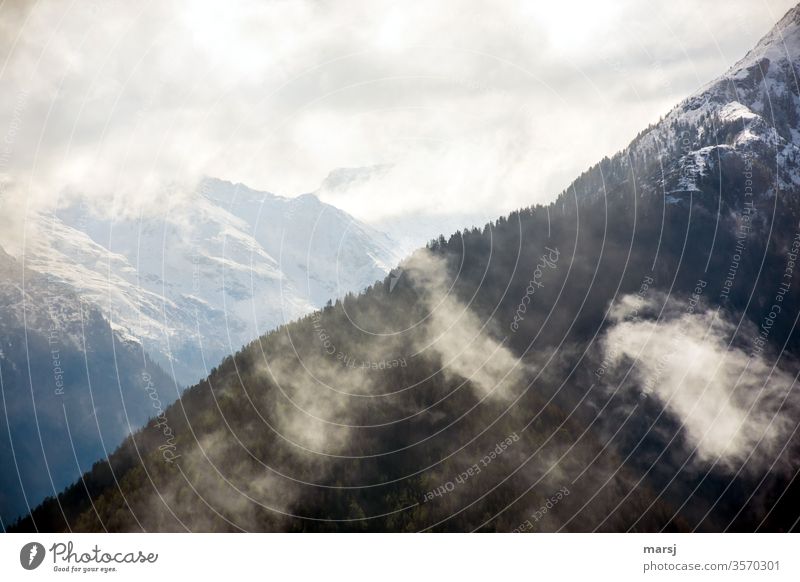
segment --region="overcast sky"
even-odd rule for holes
[[[789,0],[558,1],[279,1],[235,2],[99,0],[22,2],[5,0],[0,7],[0,176],[3,186],[0,216],[56,202],[71,191],[89,195],[100,210],[113,202],[160,201],[189,192],[200,175],[212,175],[289,197],[316,190],[331,169],[391,164],[365,185],[322,192],[320,196],[371,223],[388,217],[451,212],[499,215],[517,207],[548,201],[593,162],[625,146],[636,133],[737,60],[794,4]]]

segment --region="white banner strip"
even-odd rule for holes
[[[113,534],[39,535],[7,534],[0,537],[0,570],[3,580],[96,579],[122,581],[185,579],[190,575],[202,580],[290,580],[361,581],[454,580],[651,580],[800,580],[799,537],[785,534],[538,534],[526,535],[504,534],[239,534]]]

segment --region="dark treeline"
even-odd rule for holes
[[[792,429],[780,431],[777,450],[760,438],[748,457],[711,462],[693,442],[691,432],[661,399],[650,394],[630,357],[610,358],[605,339],[620,321],[679,320],[691,304],[691,314],[716,313],[732,354],[748,354],[791,375],[796,371],[798,270],[783,278],[800,218],[796,192],[776,187],[775,151],[718,149],[705,173],[686,167],[685,151],[731,143],[736,129],[708,114],[694,124],[661,125],[662,142],[645,132],[625,151],[592,167],[550,205],[522,209],[483,227],[436,239],[402,264],[399,280],[388,279],[260,338],[228,358],[165,412],[124,442],[109,459],[98,462],[84,478],[13,526],[16,531],[274,531],[513,531],[652,531],[787,530],[798,519],[797,451]],[[783,280],[791,284],[762,351],[753,343]],[[632,296],[642,304],[635,316],[616,316],[614,310]],[[778,411],[796,412],[791,390]]]

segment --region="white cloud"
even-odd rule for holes
[[[698,462],[736,470],[747,460],[750,468],[764,469],[776,461],[795,427],[798,393],[792,377],[760,355],[751,357],[751,350],[730,343],[736,332],[735,326],[711,311],[681,312],[673,305],[668,305],[661,319],[643,319],[638,316],[628,317],[635,303],[628,299],[623,300],[614,312],[617,322],[608,332],[603,344],[606,358],[612,365],[621,365],[626,359],[634,364],[634,374],[643,393],[656,397],[671,415],[681,422],[688,442],[695,451]],[[638,311],[654,313],[660,303],[652,300]]]
[[[29,203],[53,203],[68,190],[91,194],[99,207],[108,201],[161,201],[165,184],[175,193],[188,190],[200,174],[216,175],[288,196],[313,191],[334,167],[393,163],[396,167],[369,191],[330,194],[328,200],[369,221],[411,213],[436,214],[457,205],[460,212],[494,216],[520,206],[549,200],[587,165],[621,147],[646,124],[656,120],[673,103],[735,62],[781,15],[792,2],[780,0],[664,4],[623,0],[611,3],[491,2],[356,1],[344,3],[285,0],[218,3],[178,0],[142,4],[114,0],[73,4],[44,0],[40,2],[6,2],[1,7],[0,50],[8,59],[0,70],[0,134],[15,126],[0,172],[5,188],[0,207],[5,217]]]
[[[441,362],[443,373],[447,376],[468,380],[481,398],[508,399],[521,387],[523,374],[525,366],[508,347],[491,336],[488,322],[482,322],[469,306],[456,297],[447,278],[448,270],[444,260],[423,248],[414,254],[404,265],[405,271],[420,291],[429,314],[424,323],[426,331],[422,345],[417,348],[419,352],[433,351]]]

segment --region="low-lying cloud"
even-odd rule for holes
[[[434,351],[441,361],[444,373],[457,376],[470,381],[481,397],[508,398],[512,388],[522,379],[523,364],[509,349],[491,335],[491,327],[488,322],[484,322],[462,301],[456,296],[450,287],[448,271],[444,260],[427,251],[420,251],[414,255],[405,267],[410,276],[418,285],[430,314],[426,326],[426,335],[420,349]]]
[[[798,396],[793,377],[761,356],[753,356],[748,347],[730,343],[737,329],[719,313],[699,308],[688,312],[670,302],[660,318],[629,317],[632,305],[637,305],[641,312],[655,312],[658,302],[653,298],[645,306],[625,297],[613,311],[616,321],[602,342],[606,360],[614,366],[632,365],[639,389],[646,395],[657,398],[669,414],[682,424],[687,443],[696,450],[696,461],[736,471],[746,462],[750,468],[768,468],[780,455],[797,424]]]

